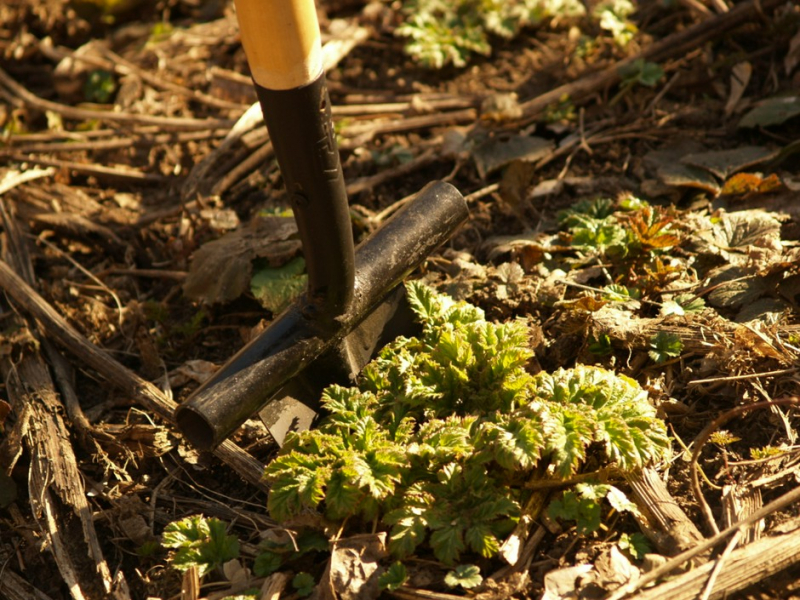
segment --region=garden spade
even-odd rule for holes
[[[388,221],[355,249],[342,170],[330,117],[330,104],[322,66],[320,35],[314,0],[235,0],[237,14],[252,77],[299,230],[308,273],[307,292],[271,322],[267,329],[243,348],[176,410],[176,421],[188,440],[202,449],[212,449],[258,411],[279,444],[288,431],[308,428],[318,409],[316,402],[324,385],[332,383],[349,384],[380,347],[399,334],[408,334],[409,313],[401,281],[469,217],[465,200],[453,186],[442,182],[430,183]]]

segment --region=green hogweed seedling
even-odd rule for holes
[[[601,522],[601,508],[600,501],[606,499],[614,509],[620,512],[633,512],[638,514],[636,506],[616,487],[605,484],[592,484],[584,483],[575,485],[574,490],[566,490],[560,498],[555,500],[548,506],[548,514],[552,519],[575,520],[578,533],[585,535],[599,530]]]
[[[459,587],[470,589],[478,586],[483,582],[483,578],[480,574],[480,568],[474,565],[459,565],[452,571],[448,572],[445,578],[445,584],[452,588]]]
[[[491,51],[489,35],[493,34],[503,38],[513,38],[526,26],[535,25],[548,16],[572,17],[585,14],[585,7],[577,0],[523,0],[512,2],[501,0],[409,0],[404,2],[403,11],[406,15],[406,21],[396,29],[396,35],[410,39],[404,51],[427,67],[440,68],[450,63],[457,67],[464,67],[473,53],[489,55]]]
[[[524,367],[532,357],[526,324],[520,320],[502,324],[488,322],[480,308],[457,302],[421,284],[407,285],[409,302],[424,327],[419,338],[398,338],[364,369],[356,387],[330,386],[321,400],[329,414],[315,430],[290,435],[277,458],[265,470],[272,489],[267,502],[272,516],[280,522],[308,510],[316,510],[332,521],[357,518],[380,523],[389,530],[388,549],[399,560],[426,548],[442,563],[455,566],[464,553],[493,557],[520,517],[521,505],[531,493],[523,487],[535,469],[551,469],[563,478],[575,473],[584,460],[589,444],[601,445],[607,458],[623,469],[634,469],[666,455],[669,445],[664,426],[635,381],[598,368],[584,367],[531,376]],[[399,571],[385,582],[389,586],[402,579]]]
[[[237,558],[239,554],[239,542],[235,535],[227,535],[225,523],[214,518],[207,518],[197,515],[185,518],[171,523],[165,528],[162,539],[162,546],[175,550],[171,560],[173,567],[181,571],[187,570],[193,566],[198,567],[198,574],[201,578],[210,571],[228,561]]]
[[[649,357],[655,362],[659,364],[665,362],[671,358],[677,358],[683,349],[683,343],[679,336],[663,332],[659,332],[650,339],[650,349],[648,352]]]

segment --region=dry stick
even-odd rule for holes
[[[87,164],[71,161],[24,155],[13,152],[6,156],[11,160],[36,164],[44,166],[67,169],[87,175],[116,180],[132,181],[151,184],[163,184],[171,179],[167,176],[145,173],[128,168],[122,169],[102,166],[94,164]]]
[[[233,125],[234,121],[230,119],[201,119],[139,115],[128,113],[83,109],[69,106],[43,99],[31,93],[0,68],[0,82],[10,93],[10,101],[15,96],[26,104],[38,110],[55,112],[68,119],[81,120],[99,120],[138,125],[152,125],[157,126],[164,130],[189,130],[228,129]]]
[[[134,398],[146,408],[172,424],[173,414],[177,404],[165,396],[156,386],[140,377],[119,363],[102,350],[93,345],[75,330],[34,290],[23,281],[4,261],[0,261],[0,286],[19,306],[40,322],[46,335],[54,339],[80,360],[99,373],[102,377]],[[229,440],[224,442],[214,451],[215,455],[233,469],[245,480],[264,491],[268,489],[262,479],[264,465]]]
[[[40,142],[49,143],[54,140],[83,141],[100,138],[105,138],[112,137],[121,133],[116,129],[107,128],[87,131],[54,131],[50,130],[27,133],[14,134],[9,138],[8,143],[27,142]],[[156,126],[148,125],[146,126],[135,126],[128,129],[131,134],[136,135],[153,135],[158,133],[162,130]],[[12,98],[10,93],[0,87],[0,95],[5,94]]]
[[[43,38],[39,44],[39,48],[46,57],[55,61],[60,61],[67,58],[99,68],[113,71],[122,76],[133,74],[157,89],[174,92],[188,97],[198,102],[218,108],[243,110],[245,105],[217,98],[172,82],[164,78],[163,74],[155,75],[144,70],[120,56],[108,48],[101,46],[96,48],[106,58],[78,53],[64,47],[55,47],[52,42],[52,38]]]
[[[783,571],[791,573],[791,568],[796,566],[800,560],[800,530],[796,529],[791,533],[764,538],[733,551],[724,563],[715,585],[716,589],[709,596],[714,600],[724,600],[734,594]],[[648,588],[633,596],[631,600],[698,600],[710,574],[718,563],[708,562],[701,566],[669,579],[655,587]],[[779,595],[770,597],[785,597]]]
[[[722,414],[704,428],[695,440],[690,463],[690,469],[692,489],[696,500],[701,508],[708,525],[715,534],[719,531],[710,508],[706,502],[701,490],[698,475],[698,469],[697,465],[700,453],[711,434],[728,421],[737,416],[750,411],[777,405],[800,405],[800,397],[789,397],[774,400],[764,401],[737,407]]]
[[[244,160],[237,165],[215,183],[211,190],[211,194],[215,196],[220,196],[223,194],[248,173],[255,170],[261,164],[266,162],[274,153],[273,147],[271,142],[267,142],[259,147]]]
[[[154,87],[188,96],[197,102],[218,108],[239,110],[240,111],[245,109],[247,105],[222,99],[197,91],[193,90],[181,85],[174,83],[163,78],[163,74],[159,75],[154,75],[140,68],[117,54],[110,49],[103,47],[102,51],[114,64],[115,71],[122,72],[123,74],[127,71],[139,77]]]
[[[0,156],[12,154],[50,152],[54,153],[65,152],[110,150],[135,146],[150,146],[171,143],[182,143],[192,141],[199,141],[222,137],[227,133],[223,130],[211,130],[178,134],[165,134],[147,137],[135,136],[105,140],[20,144],[14,145],[19,138],[12,137],[9,141],[10,147],[0,149]],[[117,132],[110,132],[111,136]]]
[[[741,529],[782,510],[800,500],[800,487],[797,487],[756,511],[743,520],[736,523],[710,538],[677,555],[658,568],[642,575],[637,581],[626,584],[607,597],[606,600],[619,600],[666,575],[686,562],[712,548],[720,542]]]
[[[725,563],[730,555],[736,547],[741,537],[742,529],[737,529],[729,541],[721,555],[716,560],[714,566],[710,573],[702,594],[698,600],[708,600],[720,573]]]
[[[379,172],[376,175],[360,178],[347,185],[346,189],[349,196],[353,196],[363,191],[369,190],[392,179],[406,175],[426,166],[437,160],[436,149],[429,149],[419,156],[406,163],[401,164],[394,168]]]
[[[28,410],[23,438],[29,453],[28,488],[33,515],[51,551],[60,574],[69,587],[72,596],[77,600],[98,595],[121,600],[131,600],[125,579],[115,580],[103,554],[75,454],[69,439],[68,430],[63,414],[64,408],[38,346],[21,352],[21,357],[11,362],[7,356],[0,361],[9,397],[20,412]],[[16,224],[8,215],[4,202],[0,201],[3,224],[15,264],[28,280],[33,280],[34,272],[28,249]],[[30,327],[29,322],[15,314],[13,324],[19,327]]]
[[[760,379],[765,377],[769,377],[792,374],[800,370],[800,366],[791,368],[776,370],[765,372],[737,375],[710,378],[693,380],[687,383],[688,386],[692,386],[704,384],[725,382],[734,381],[754,379]]]
[[[473,108],[465,109],[439,113],[430,115],[422,115],[398,120],[396,119],[382,122],[353,125],[344,128],[341,134],[347,138],[365,135],[372,137],[379,134],[396,133],[442,126],[453,125],[460,123],[471,123],[475,121],[479,112]]]
[[[45,169],[30,169],[23,172],[8,170],[0,181],[0,196],[22,183],[32,181],[36,179],[50,176],[55,174],[55,169],[51,168]]]
[[[114,268],[108,268],[96,274],[96,277],[101,278],[111,275],[130,276],[157,279],[170,279],[178,281],[183,281],[188,277],[188,272],[184,271],[153,269],[136,269]]]
[[[524,121],[529,121],[550,105],[557,102],[565,95],[569,96],[573,102],[606,87],[617,83],[622,79],[620,72],[631,66],[638,60],[642,60],[658,62],[674,56],[680,55],[714,38],[731,29],[746,23],[764,11],[784,3],[784,0],[753,0],[737,5],[731,10],[719,16],[710,18],[684,30],[668,36],[637,55],[620,61],[601,71],[584,76],[577,80],[561,86],[521,104]]]

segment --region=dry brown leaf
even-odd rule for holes
[[[256,258],[265,258],[271,266],[281,266],[300,252],[301,243],[297,236],[297,228],[293,219],[284,217],[258,217],[242,228],[204,245],[194,254],[189,274],[184,285],[184,293],[191,299],[211,304],[229,302],[240,296],[249,286],[253,270],[252,261]]]
[[[382,533],[357,535],[336,542],[326,569],[319,584],[312,595],[312,600],[374,600],[381,594],[378,579],[383,570],[378,562],[387,556],[385,545],[386,534]]]
[[[725,107],[725,115],[730,116],[735,112],[740,103],[744,93],[749,83],[752,73],[752,66],[749,62],[745,61],[734,66],[731,73],[730,94]]]

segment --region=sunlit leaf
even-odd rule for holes
[[[459,586],[466,589],[471,589],[478,586],[484,581],[480,573],[480,569],[474,565],[459,565],[453,570],[448,572],[445,578],[445,584],[452,588]]]
[[[252,293],[264,308],[274,313],[280,313],[305,289],[307,281],[307,275],[305,275],[305,260],[301,257],[297,257],[280,267],[264,267],[254,273],[250,283]]]
[[[396,561],[383,573],[379,577],[378,583],[381,590],[395,591],[405,584],[408,578],[407,570],[401,562]]]

